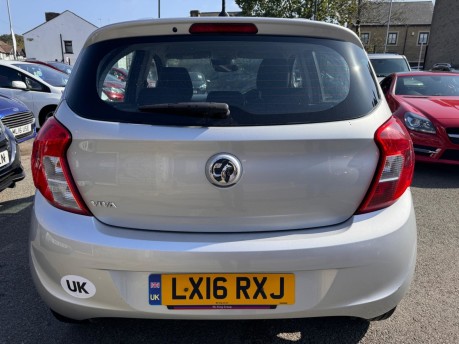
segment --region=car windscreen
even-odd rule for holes
[[[302,37],[247,35],[198,35],[165,36],[118,39],[93,44],[83,51],[71,77],[65,96],[70,107],[79,115],[87,118],[111,121],[165,125],[216,126],[275,125],[335,121],[361,117],[368,113],[376,106],[380,99],[375,81],[372,76],[368,58],[362,49],[351,43],[333,40]],[[114,103],[104,95],[103,86],[108,74],[114,67],[128,70],[124,99]],[[201,83],[196,82],[196,75],[201,79]]]
[[[32,74],[46,82],[51,85],[57,87],[65,87],[68,81],[68,75],[62,72],[56,70],[49,67],[37,64],[24,64],[18,63],[14,65]]]
[[[373,58],[370,60],[376,73],[378,77],[385,77],[393,73],[400,72],[405,72],[410,71],[409,65],[407,63],[405,59],[401,58],[383,58],[379,59],[377,58]]]
[[[406,76],[399,76],[397,79],[395,94],[399,95],[422,96],[459,96],[459,74],[452,74],[450,75],[428,75]]]
[[[47,63],[65,73],[69,75],[70,74],[71,74],[73,66],[60,62],[50,61]]]

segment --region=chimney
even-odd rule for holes
[[[60,13],[50,12],[46,12],[45,14],[45,18],[46,22],[47,22],[55,18],[60,15]]]

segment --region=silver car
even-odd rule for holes
[[[416,265],[416,225],[410,189],[414,166],[412,142],[402,123],[392,117],[359,39],[352,31],[335,25],[304,20],[257,18],[191,18],[127,22],[99,29],[89,37],[79,57],[54,118],[47,121],[33,144],[32,169],[37,190],[32,216],[30,242],[31,271],[38,292],[60,320],[77,321],[100,317],[175,319],[253,319],[346,316],[377,320],[389,317],[409,287]],[[128,70],[124,100],[115,103],[103,96],[104,79],[113,67]],[[194,93],[190,73],[202,73],[208,85],[205,94]]]

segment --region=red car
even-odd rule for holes
[[[416,160],[421,162],[438,163],[459,165],[459,73],[441,72],[408,72],[404,73],[397,73],[390,75],[381,81],[381,86],[393,115],[397,117],[404,123],[412,138],[416,155]]]
[[[125,83],[121,81],[115,77],[109,74],[108,74],[105,79],[102,90],[108,98],[108,100],[118,102],[124,101],[125,91]]]
[[[126,69],[122,68],[112,67],[110,71],[109,72],[110,75],[112,75],[118,79],[123,82],[126,82],[128,77],[128,73]]]

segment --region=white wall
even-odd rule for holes
[[[65,11],[57,17],[24,34],[24,41],[27,58],[34,58],[38,60],[47,61],[62,60],[62,51],[65,51],[63,40],[72,41],[73,50],[73,54],[64,54],[64,59],[66,63],[70,58],[70,64],[74,64],[87,38],[97,27],[91,24],[69,11]],[[62,46],[61,43],[61,36],[62,38]]]

